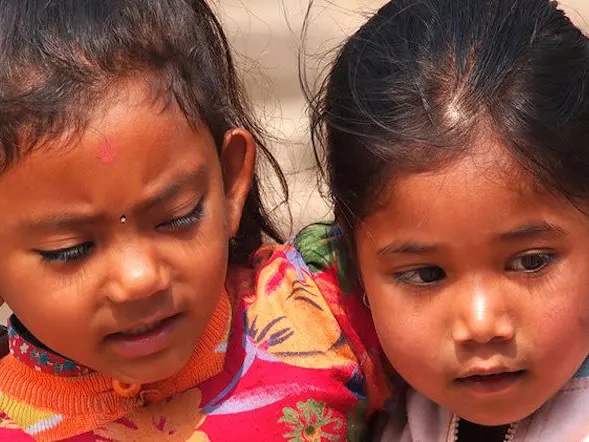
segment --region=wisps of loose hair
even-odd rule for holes
[[[29,151],[66,133],[79,133],[86,128],[91,111],[106,99],[116,85],[137,75],[148,79],[158,99],[175,100],[191,124],[202,122],[208,126],[219,149],[225,131],[233,127],[244,127],[252,133],[265,161],[276,175],[286,202],[288,198],[286,181],[277,162],[264,144],[265,134],[250,110],[235,68],[229,44],[220,23],[205,0],[0,0],[0,133],[0,173],[10,167]],[[278,241],[283,239],[262,202],[259,178],[256,173],[245,206],[242,221],[231,252],[232,262],[246,262],[251,254],[261,243],[263,233]]]

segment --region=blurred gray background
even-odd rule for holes
[[[330,53],[372,13],[386,2],[373,0],[315,0],[311,9],[308,31],[303,41],[301,37],[302,24],[310,0],[217,0],[217,10],[236,53],[236,60],[257,113],[273,139],[269,144],[287,176],[291,195],[290,206],[292,214],[292,226],[287,218],[285,207],[276,209],[284,232],[288,234],[315,220],[330,217],[330,210],[318,192],[314,158],[310,147],[305,102],[299,86],[298,69],[298,55],[302,46],[311,84],[317,76],[316,68],[324,67],[330,59]],[[589,30],[589,0],[568,0],[560,3],[574,22],[585,30]],[[5,323],[10,310],[5,306],[0,309],[0,322]],[[268,205],[273,206],[279,202],[273,199],[272,187],[276,183],[270,183]]]

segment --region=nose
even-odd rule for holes
[[[464,288],[463,293],[460,293],[456,300],[456,314],[452,327],[452,339],[458,344],[466,344],[470,343],[487,344],[491,342],[508,341],[515,337],[515,328],[513,319],[508,312],[507,305],[508,301],[500,288],[495,285],[475,283]]]
[[[114,283],[109,291],[109,296],[112,301],[118,303],[123,303],[150,297],[169,289],[170,281],[170,276],[167,267],[162,263],[153,247],[148,244],[143,244],[139,242],[132,243],[124,246],[119,253],[116,253],[117,259],[114,260]]]

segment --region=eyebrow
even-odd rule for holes
[[[51,230],[49,229],[60,230],[79,226],[86,225],[104,220],[104,217],[100,216],[86,215],[82,215],[75,213],[67,214],[69,213],[61,213],[59,214],[53,214],[37,219],[26,220],[20,223],[25,229],[32,230]]]
[[[498,235],[498,239],[505,242],[536,238],[537,237],[561,237],[567,235],[567,231],[561,227],[545,222],[541,222],[535,223],[518,227],[502,233]]]
[[[25,220],[20,223],[25,229],[34,230],[40,229],[43,230],[63,230],[105,221],[106,217],[104,215],[100,215],[73,213],[61,213],[59,214],[51,214],[42,218]],[[187,173],[180,174],[173,178],[171,184],[156,192],[155,195],[150,197],[145,201],[139,204],[138,209],[146,211],[163,203],[172,199],[182,192],[186,187],[195,183],[201,183],[206,176],[205,170],[202,167]]]
[[[561,237],[567,234],[566,230],[561,227],[545,222],[539,222],[521,226],[499,234],[498,239],[503,242],[508,242],[535,238],[540,237]],[[377,256],[396,255],[422,255],[435,253],[439,249],[439,245],[433,244],[427,244],[410,241],[404,242],[400,241],[396,241],[377,249]]]
[[[201,185],[205,179],[207,174],[204,168],[200,167],[200,168],[193,170],[188,173],[180,174],[173,179],[171,184],[156,192],[156,194],[140,204],[141,209],[148,210],[172,199],[177,196],[187,187],[196,184]]]
[[[379,256],[391,255],[396,254],[412,254],[416,255],[429,254],[433,253],[438,250],[438,245],[431,245],[415,242],[393,242],[389,244],[378,249],[377,254]]]

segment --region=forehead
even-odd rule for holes
[[[583,219],[582,214],[565,199],[544,191],[529,173],[523,171],[515,159],[498,143],[490,143],[472,151],[472,153],[439,170],[426,173],[414,173],[391,180],[374,211],[364,220],[363,225],[370,229],[371,235],[406,236],[428,235],[428,239],[447,242],[454,238],[462,240],[471,234],[482,238],[485,234],[494,235],[498,232],[509,230],[520,224],[561,221],[565,218],[575,222]]]
[[[537,185],[533,177],[524,171],[510,154],[503,149],[496,148],[486,149],[481,148],[437,170],[419,173],[409,174],[402,176],[390,183],[384,202],[388,199],[394,202],[405,200],[409,197],[434,199],[438,200],[449,198],[455,201],[477,194],[486,198],[479,198],[481,206],[490,199],[527,200],[531,197],[540,197],[543,193]]]
[[[176,105],[163,106],[159,103],[154,103],[143,84],[131,83],[122,88],[108,103],[96,109],[91,116],[87,129],[67,142],[57,139],[33,150],[0,176],[0,193],[4,196],[0,202],[0,209],[4,214],[6,207],[11,207],[12,211],[42,211],[52,205],[57,209],[62,205],[83,205],[92,206],[94,211],[105,211],[110,207],[131,205],[164,181],[182,173],[188,173],[192,170],[218,166],[218,160],[214,141],[204,124],[194,128],[189,125],[184,115]]]

